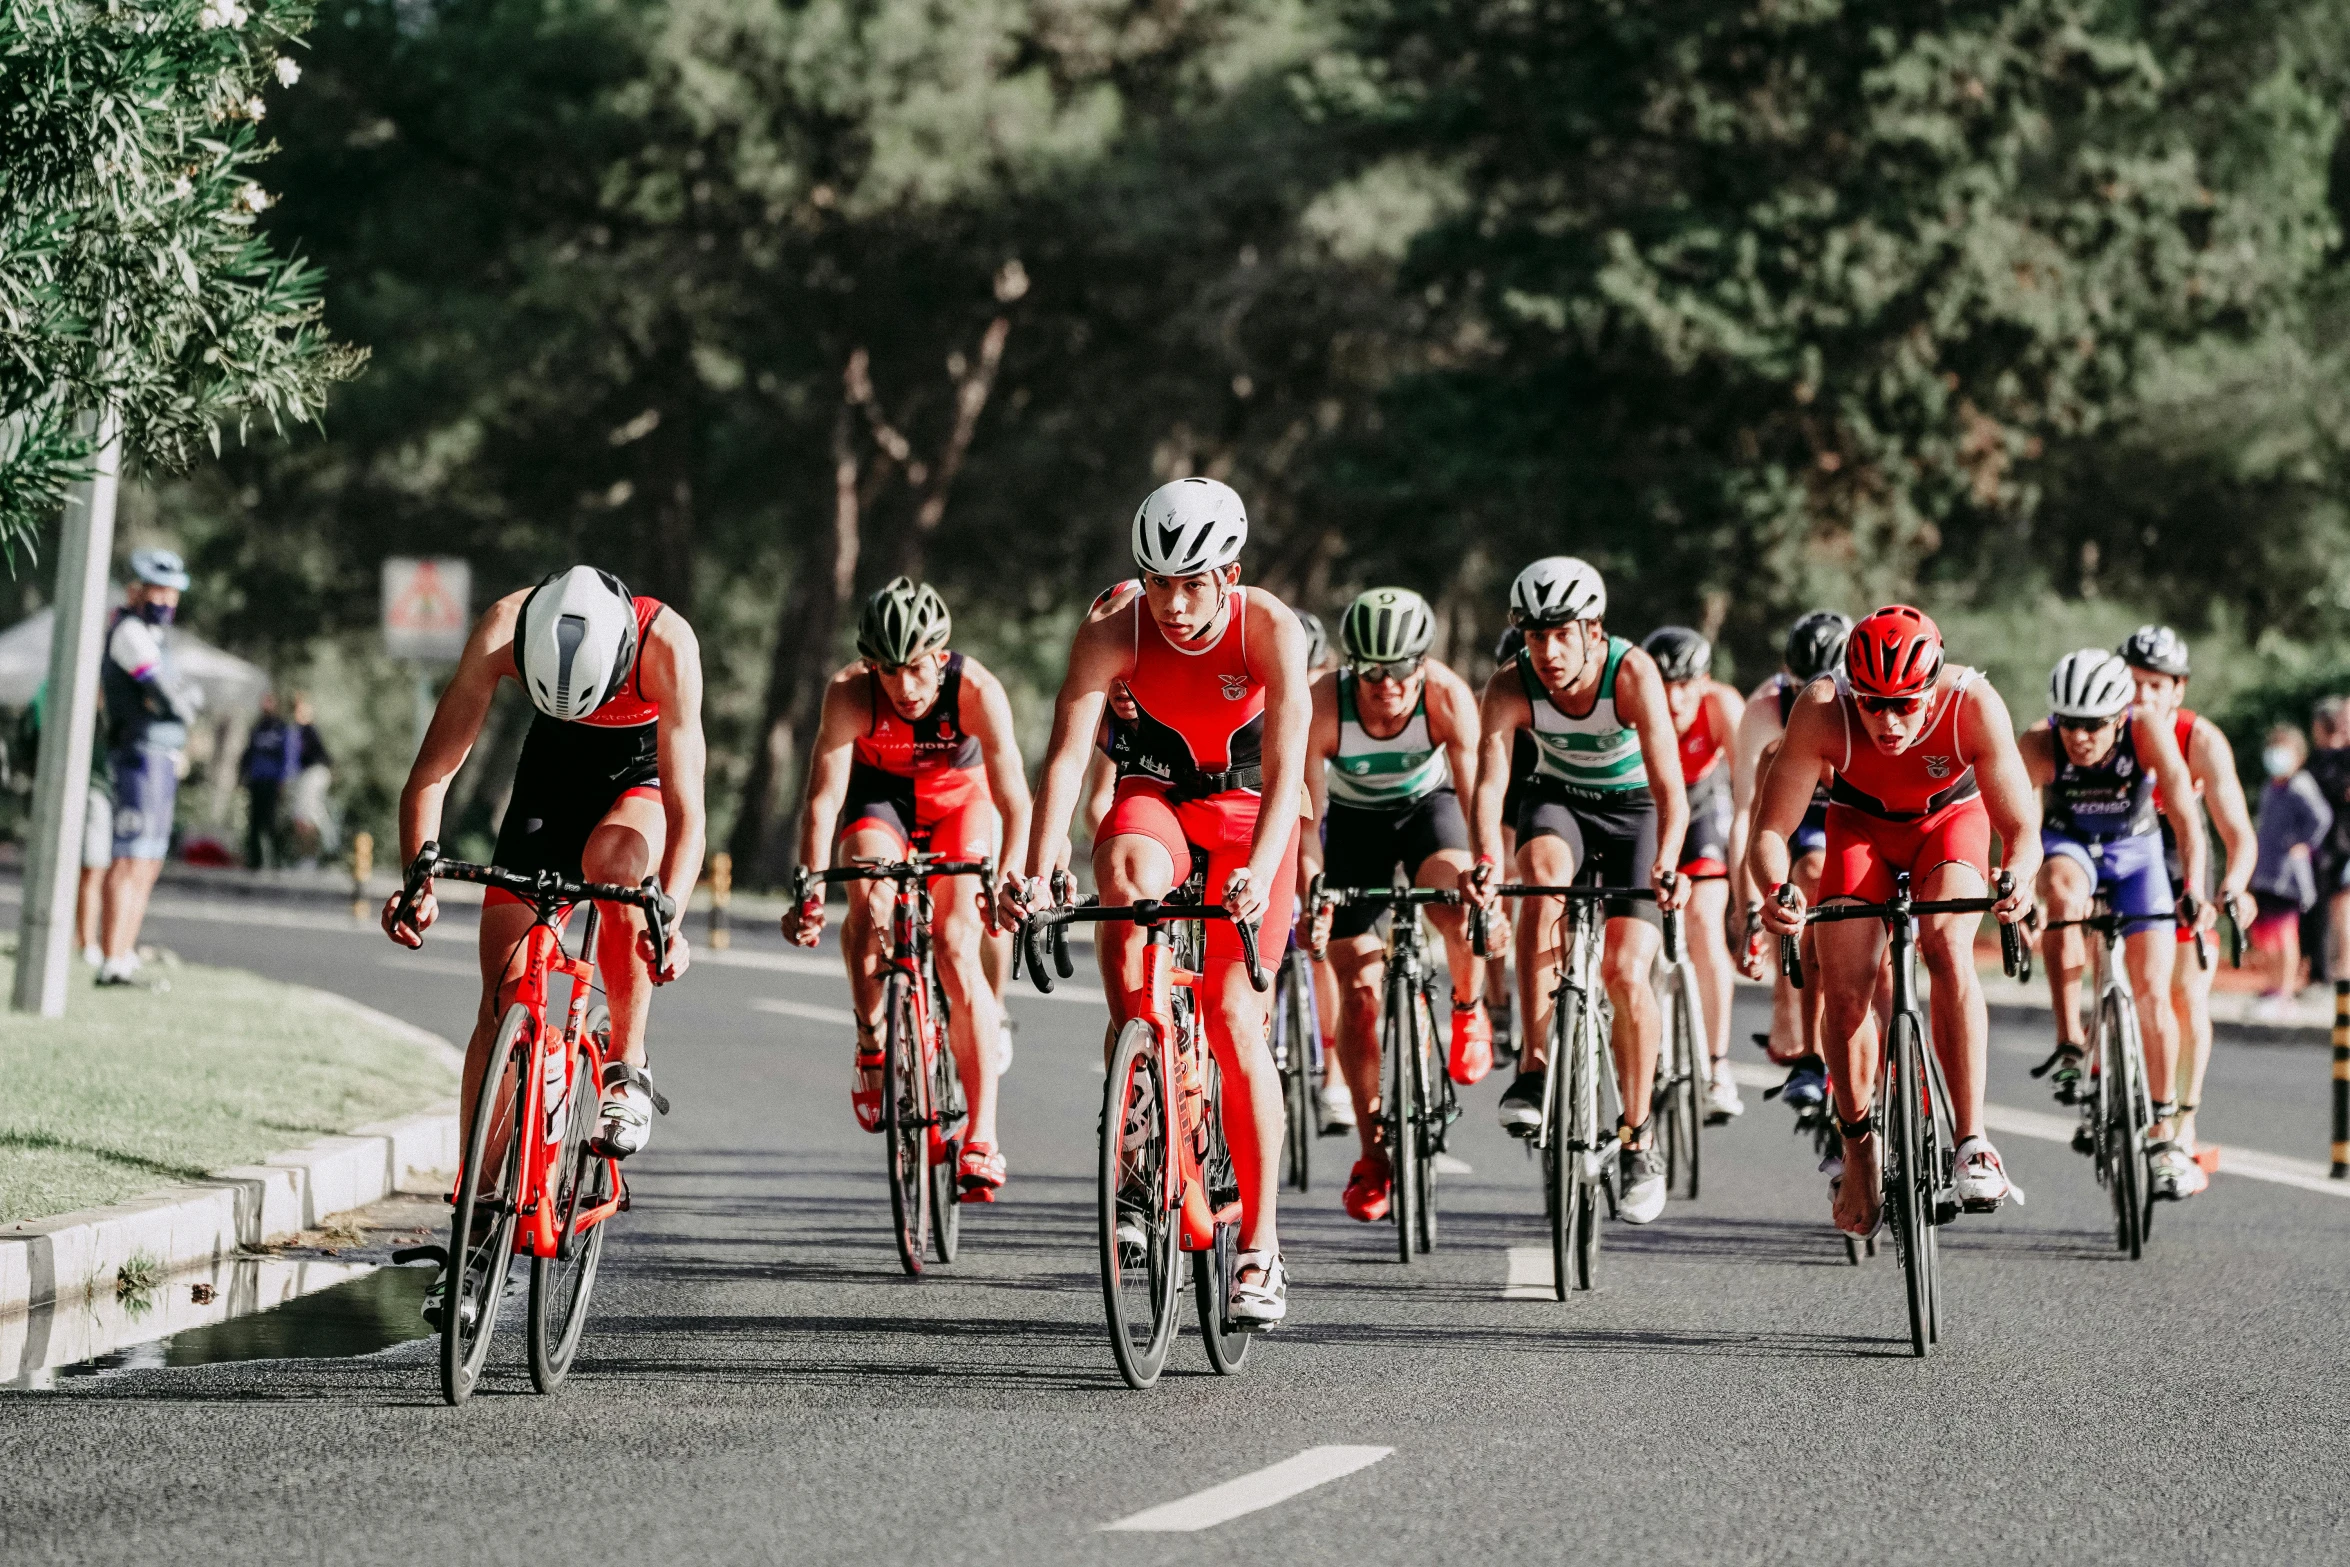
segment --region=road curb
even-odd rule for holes
[[[458,1160],[457,1106],[452,1103],[323,1138],[250,1165],[239,1165],[123,1202],[0,1227],[0,1338],[23,1333],[30,1308],[113,1291],[119,1268],[136,1257],[165,1272],[208,1262],[317,1228],[328,1216],[369,1204],[453,1170]],[[442,1037],[329,992],[311,990],[312,997],[461,1061],[460,1052]]]

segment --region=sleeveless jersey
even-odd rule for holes
[[[1939,694],[1939,703],[1918,741],[1901,753],[1889,755],[1879,750],[1862,729],[1845,677],[1836,677],[1839,714],[1843,726],[1844,756],[1830,783],[1830,802],[1845,805],[1886,820],[1914,820],[1979,794],[1974,767],[1964,755],[1957,731],[1963,695],[1978,671],[1954,665],[1955,681]]]
[[[575,722],[602,728],[630,728],[654,723],[659,715],[658,703],[647,697],[642,686],[642,651],[652,622],[662,608],[661,601],[639,595],[633,601],[636,616],[638,657],[635,664],[619,690],[595,709]]]
[[[955,651],[947,657],[936,699],[925,714],[914,720],[903,719],[878,686],[877,676],[867,671],[869,728],[853,740],[854,761],[898,777],[921,778],[949,771],[968,771],[981,765],[981,744],[960,724],[959,703],[964,655]]]
[[[1614,693],[1622,658],[1632,645],[1622,637],[1608,637],[1608,657],[1592,710],[1578,718],[1559,710],[1523,652],[1517,666],[1529,701],[1536,749],[1535,775],[1556,780],[1573,793],[1600,799],[1618,799],[1649,787],[1637,733],[1618,717]]]
[[[2044,824],[2058,833],[2077,840],[2100,841],[2149,833],[2154,829],[2154,773],[2139,760],[2127,716],[2121,731],[2103,762],[2084,767],[2073,764],[2063,752],[2061,737],[2050,735],[2056,750],[2056,774],[2044,790]]]
[[[1361,722],[1356,703],[1356,679],[1351,671],[1340,671],[1336,683],[1339,724],[1338,747],[1327,769],[1327,789],[1332,801],[1358,807],[1395,808],[1408,805],[1452,783],[1447,755],[1430,737],[1425,680],[1412,713],[1398,734],[1383,739],[1370,734]]]
[[[2174,713],[2174,738],[2183,759],[2191,763],[2191,744],[2198,716],[2194,711],[2181,708]],[[2152,810],[2160,821],[2163,804],[2158,784],[2152,794]],[[2200,780],[2196,781],[2196,795],[2200,799],[2204,791]],[[2169,830],[2165,820],[2162,825],[2165,832]]]
[[[1715,732],[1713,701],[1707,700],[1701,703],[1696,717],[1678,739],[1684,786],[1693,787],[1722,761],[1726,753],[1726,737]]]
[[[1170,798],[1181,801],[1234,791],[1258,792],[1261,788],[1261,752],[1265,686],[1248,673],[1245,657],[1246,589],[1230,594],[1223,631],[1206,647],[1188,651],[1170,643],[1142,601],[1129,608],[1134,624],[1134,660],[1127,684],[1138,710],[1133,723],[1112,725],[1109,748],[1120,778],[1143,777],[1170,785]]]
[[[638,596],[634,601],[638,630],[638,658],[618,692],[578,721],[558,720],[543,712],[535,712],[517,768],[517,792],[526,776],[546,782],[534,786],[542,792],[597,786],[634,787],[655,783],[658,778],[657,731],[659,705],[644,692],[642,681],[642,651],[652,623],[664,606],[656,599]]]

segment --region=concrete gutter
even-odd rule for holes
[[[163,1274],[224,1258],[320,1227],[332,1215],[371,1204],[399,1190],[435,1190],[449,1178],[459,1160],[455,1103],[322,1139],[255,1164],[227,1167],[200,1181],[177,1185],[125,1202],[0,1227],[0,1336],[21,1325],[8,1321],[36,1306],[113,1293],[119,1269],[136,1257]],[[461,1063],[461,1054],[441,1037],[332,993],[312,990],[310,998],[426,1046],[450,1061]]]

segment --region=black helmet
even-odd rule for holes
[[[1300,610],[1295,613],[1308,638],[1307,669],[1311,672],[1319,669],[1327,662],[1329,645],[1326,628],[1318,616],[1310,612]]]
[[[1807,682],[1840,667],[1853,622],[1844,614],[1818,609],[1798,619],[1788,633],[1783,652],[1783,662],[1788,672],[1801,682]]]
[[[2118,649],[2119,656],[2131,667],[2182,679],[2190,674],[2189,650],[2186,643],[2170,627],[2150,624],[2137,628]]]
[[[1507,665],[1518,657],[1525,647],[1524,631],[1514,624],[1505,627],[1500,635],[1495,649],[1494,660],[1497,665]]]
[[[1641,645],[1655,662],[1663,679],[1668,682],[1679,682],[1698,678],[1709,673],[1712,654],[1711,644],[1699,631],[1681,626],[1665,626],[1651,633]]]

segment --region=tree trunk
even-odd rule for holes
[[[900,554],[901,573],[919,580],[923,574],[928,542],[943,520],[951,487],[965,458],[1000,367],[1010,327],[1008,316],[995,316],[983,335],[977,360],[957,382],[955,420],[939,459],[928,475],[930,482],[910,528],[904,536]]]

